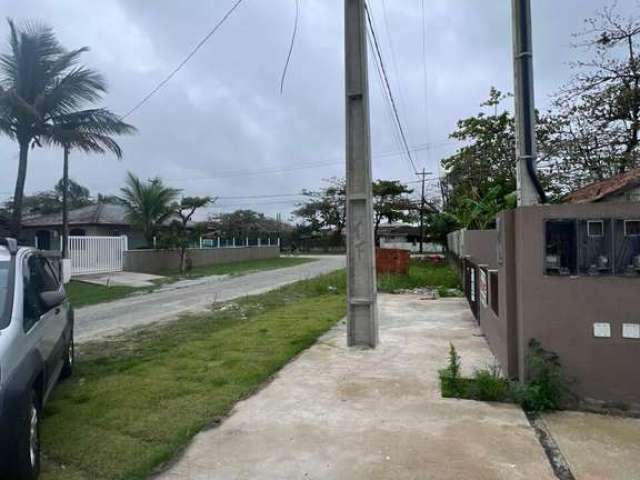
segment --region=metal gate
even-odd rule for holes
[[[126,236],[69,236],[68,241],[69,258],[71,259],[71,274],[75,275],[114,272],[123,270],[124,253],[128,248]]]

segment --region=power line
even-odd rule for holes
[[[292,34],[289,48],[288,53],[281,77],[280,88],[280,92],[282,95],[284,88],[284,84],[289,65],[294,47],[297,34],[300,14],[300,0],[295,0],[295,4],[296,8],[295,15],[294,26]]]
[[[425,10],[425,1],[421,0],[421,9],[422,31],[422,62],[424,81],[424,97],[425,119],[425,135],[427,143],[429,142],[429,131],[428,86],[428,74],[426,61],[427,51],[427,36]],[[428,163],[430,158],[429,151],[427,148],[426,153],[426,163]]]
[[[395,100],[392,93],[382,55],[369,8],[367,3],[365,1],[365,10],[369,27],[373,38],[373,42],[380,65],[389,100],[391,102],[392,108],[398,129],[399,129],[403,145],[411,164],[414,173],[416,173],[417,169],[410,150],[399,116]]]
[[[240,5],[244,0],[237,0],[234,4],[207,34],[192,50],[182,62],[159,83],[149,93],[125,114],[120,119],[125,119],[137,110],[143,105],[156,93],[188,63],[191,59],[200,49],[217,31]]]

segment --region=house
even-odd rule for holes
[[[138,248],[146,245],[143,233],[140,229],[132,225],[127,221],[125,208],[121,205],[109,203],[99,203],[69,211],[69,235],[74,236],[126,236],[128,240],[128,245],[130,249]],[[44,250],[60,250],[60,241],[62,230],[62,212],[46,215],[28,216],[23,219],[23,228],[22,239],[25,244],[29,244]]]
[[[564,198],[564,202],[573,204],[603,202],[617,202],[640,201],[640,168],[636,168],[626,172],[615,176],[608,179],[590,184],[569,194]]]
[[[420,227],[413,225],[401,223],[390,223],[388,224],[380,224],[377,231],[377,236],[379,240],[379,246],[382,248],[391,248],[407,250],[414,252],[418,252],[420,243]],[[423,245],[423,251],[430,253],[442,253],[442,247],[438,244],[431,242],[425,237]]]

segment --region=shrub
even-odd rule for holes
[[[568,395],[568,390],[562,369],[558,357],[555,353],[544,350],[538,341],[533,339],[529,343],[529,349],[526,360],[527,375],[528,383],[522,384],[511,382],[501,376],[499,368],[495,366],[488,369],[475,370],[473,378],[461,378],[460,373],[461,360],[454,346],[450,344],[448,364],[446,368],[440,371],[441,388],[443,397],[470,399],[485,401],[510,401],[520,404],[525,411],[536,414],[540,412],[559,409]]]
[[[440,375],[442,394],[445,397],[462,397],[464,392],[464,383],[460,377],[461,361],[453,344],[451,342],[448,357],[448,366],[440,371]]]
[[[535,413],[559,409],[568,394],[568,390],[560,362],[556,353],[545,351],[537,340],[533,339],[529,343],[529,349],[526,360],[527,384],[514,387],[514,399],[528,412]]]
[[[496,366],[492,366],[490,369],[475,370],[470,389],[470,397],[477,400],[484,401],[507,401],[510,397],[510,382],[501,376],[500,369]]]

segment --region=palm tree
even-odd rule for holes
[[[138,226],[143,230],[148,247],[153,246],[153,238],[158,228],[174,214],[171,207],[173,202],[181,191],[164,185],[160,178],[154,178],[144,182],[128,171],[125,187],[121,188],[122,195],[120,199],[127,211],[127,220],[131,223]]]
[[[21,229],[23,196],[27,170],[29,146],[40,145],[40,140],[52,126],[53,119],[78,110],[84,103],[97,101],[106,90],[103,78],[94,71],[77,65],[80,55],[87,51],[86,47],[69,51],[63,48],[49,27],[35,24],[27,24],[18,29],[12,20],[8,20],[10,31],[9,41],[10,49],[8,53],[0,55],[0,131],[17,141],[19,148],[19,163],[13,202],[12,223],[11,228],[14,236],[19,237]]]
[[[63,225],[62,240],[62,258],[68,258],[68,247],[67,242],[69,230],[68,219],[69,166],[69,152],[73,148],[89,153],[101,153],[112,152],[119,160],[122,156],[122,152],[118,143],[111,136],[133,133],[136,128],[124,122],[116,115],[105,109],[90,109],[64,114],[53,118],[51,127],[42,134],[42,138],[45,142],[60,145],[63,149],[62,204],[62,221]]]

